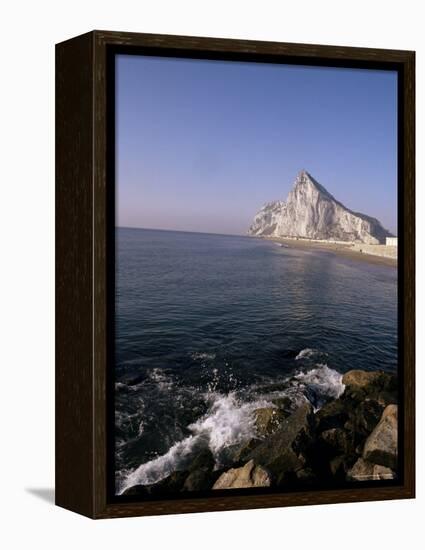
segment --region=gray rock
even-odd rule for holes
[[[306,459],[305,455],[308,451],[311,444],[311,431],[313,420],[313,410],[310,404],[306,403],[301,406],[290,416],[283,421],[279,429],[272,435],[268,437],[248,455],[248,459],[254,460],[255,464],[262,466],[270,473],[277,484],[284,483],[288,475],[294,473],[306,467]]]
[[[378,424],[365,442],[363,453],[363,458],[369,462],[381,465],[395,470],[397,466],[398,421],[398,409],[397,405],[387,405]]]
[[[256,466],[252,459],[243,466],[239,468],[234,468],[229,470],[221,475],[214,484],[212,488],[215,490],[220,489],[251,488],[258,487],[269,487],[271,483],[270,477],[267,471],[260,466]]]
[[[298,175],[286,201],[279,200],[265,204],[256,215],[248,232],[250,235],[284,237],[298,237],[312,239],[321,239],[375,244],[384,243],[387,236],[393,236],[381,224],[378,220],[367,215],[351,211],[338,201],[306,171],[302,170]]]
[[[287,416],[283,411],[277,408],[273,407],[267,407],[265,408],[261,408],[254,411],[255,424],[257,435],[261,437],[267,436],[275,433],[283,421]]]

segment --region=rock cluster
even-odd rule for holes
[[[279,200],[265,204],[255,216],[248,233],[254,236],[290,237],[311,239],[356,242],[370,245],[385,244],[386,237],[392,236],[381,224],[378,220],[367,215],[351,211],[338,201],[306,171],[302,170],[298,175],[286,201]]]
[[[346,388],[341,396],[328,402],[316,413],[307,401],[292,412],[288,412],[287,402],[283,400],[278,404],[255,411],[256,437],[242,444],[228,448],[228,463],[226,467],[216,468],[214,457],[208,449],[201,451],[185,471],[177,471],[153,485],[139,485],[127,489],[124,494],[131,495],[150,495],[159,496],[179,492],[265,487],[292,488],[309,485],[331,486],[342,481],[386,480],[395,478],[397,467],[397,426],[397,381],[395,376],[379,371],[370,372],[353,370],[345,374],[342,381]]]

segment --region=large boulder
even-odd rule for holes
[[[207,448],[205,448],[198,453],[193,459],[187,468],[189,472],[200,470],[208,471],[213,469],[215,465],[215,460],[213,455],[211,451]]]
[[[377,480],[394,479],[395,475],[391,469],[381,465],[374,464],[363,459],[364,458],[359,458],[347,474],[347,479],[350,481],[362,481]]]
[[[271,484],[271,480],[267,471],[260,466],[256,466],[252,459],[243,466],[239,468],[234,468],[229,470],[221,475],[214,484],[212,488],[215,490],[222,489],[242,488],[269,487]]]
[[[202,449],[194,458],[188,467],[188,471],[189,473],[185,480],[181,490],[184,491],[203,491],[211,489],[211,488],[218,476],[218,472],[214,472],[215,461],[213,455],[209,449]]]
[[[378,424],[367,439],[364,446],[363,454],[363,458],[369,462],[381,465],[395,470],[397,466],[398,425],[398,409],[397,405],[388,405],[383,412],[380,420]]]
[[[281,409],[274,407],[266,407],[254,410],[255,425],[257,434],[260,437],[265,437],[271,435],[276,432],[284,420],[288,415],[284,413]]]
[[[312,407],[308,402],[301,406],[290,416],[282,422],[279,429],[272,435],[267,438],[248,455],[249,460],[253,460],[256,465],[264,467],[271,475],[273,480],[277,485],[284,484],[287,478],[293,477],[296,472],[305,468],[307,464],[307,455],[310,449],[312,440],[313,411]]]
[[[355,399],[360,399],[367,395],[376,395],[383,392],[392,393],[396,392],[397,388],[397,381],[395,376],[378,370],[378,371],[351,370],[344,374],[342,381],[345,386],[344,394],[352,397]]]
[[[316,427],[318,432],[319,433],[326,430],[334,428],[342,428],[349,418],[349,412],[350,408],[348,403],[342,399],[337,399],[327,403],[316,413],[315,418]]]

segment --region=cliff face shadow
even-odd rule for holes
[[[25,488],[25,491],[30,494],[40,499],[53,505],[54,505],[55,501],[55,492],[54,488]]]

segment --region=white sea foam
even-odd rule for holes
[[[252,414],[253,410],[261,406],[264,406],[265,402],[261,401],[249,402],[241,403],[233,392],[227,395],[217,394],[210,395],[209,398],[212,404],[210,409],[206,415],[188,427],[193,434],[206,438],[210,449],[216,457],[219,455],[220,451],[230,445],[238,443],[247,439],[253,435],[254,431],[254,420]]]
[[[170,376],[167,376],[162,369],[158,368],[154,368],[149,374],[150,379],[157,384],[158,388],[162,391],[168,391],[172,389],[174,383]]]
[[[202,448],[209,447],[215,458],[219,463],[221,451],[231,445],[239,443],[249,439],[255,432],[253,413],[254,409],[271,404],[264,400],[241,403],[233,392],[227,395],[217,394],[209,394],[205,397],[211,404],[209,411],[202,417],[187,428],[193,433],[184,439],[176,443],[164,454],[140,466],[126,475],[122,481],[119,492],[121,493],[131,486],[139,484],[145,485],[157,482],[167,476],[175,470],[185,468],[196,451]]]
[[[176,443],[164,454],[140,466],[126,475],[121,484],[119,494],[132,486],[140,484],[145,485],[157,482],[168,475],[172,472],[180,467],[184,467],[187,462],[187,460],[196,448],[196,445],[199,444],[199,437],[191,435],[183,440]]]
[[[215,353],[201,352],[194,352],[190,355],[193,360],[205,361],[208,360],[212,361],[216,358],[216,354]]]
[[[312,348],[305,348],[299,352],[295,358],[295,360],[299,360],[305,358],[310,358],[317,354],[317,353],[321,353],[317,350]]]
[[[314,391],[318,397],[317,403],[320,405],[323,400],[332,398],[336,399],[343,393],[345,386],[342,382],[343,375],[335,370],[330,368],[325,364],[318,364],[316,367],[305,372],[300,372],[293,377],[303,386],[307,388],[311,391]]]

